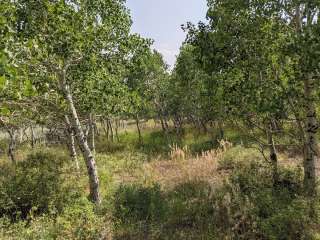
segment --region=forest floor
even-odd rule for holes
[[[280,174],[284,181],[278,190],[274,190],[270,181],[270,167],[258,150],[245,144],[232,131],[226,132],[226,141],[212,141],[212,135],[201,133],[192,129],[186,129],[183,135],[178,136],[174,133],[164,134],[159,127],[147,122],[143,127],[143,144],[138,144],[138,137],[134,129],[129,127],[119,133],[120,142],[107,140],[105,136],[99,136],[96,145],[96,157],[100,180],[101,193],[104,200],[102,205],[98,210],[82,198],[88,194],[88,182],[84,163],[80,160],[81,174],[77,178],[70,160],[68,170],[65,174],[64,185],[76,185],[80,191],[79,199],[73,196],[70,202],[59,214],[50,212],[30,217],[25,221],[11,222],[3,219],[0,223],[0,239],[205,239],[320,239],[320,227],[318,217],[310,219],[307,215],[309,203],[300,193],[302,174],[300,155],[291,155],[284,151],[279,153]],[[60,146],[50,147],[39,146],[33,150],[25,146],[19,149],[16,154],[18,161],[23,161],[30,152],[47,151],[59,155],[67,156],[67,150]],[[3,169],[7,169],[8,160],[3,154],[0,159]],[[316,206],[320,206],[317,201]]]

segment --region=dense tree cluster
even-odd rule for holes
[[[185,126],[196,126],[200,131],[211,132],[218,128],[218,138],[224,138],[224,129],[227,125],[247,136],[259,147],[263,154],[267,148],[271,155],[265,158],[272,164],[274,184],[278,182],[277,161],[277,148],[281,146],[296,146],[303,150],[305,191],[309,195],[314,195],[316,187],[316,163],[319,158],[317,139],[320,86],[320,1],[240,0],[208,0],[207,23],[200,23],[196,26],[190,23],[184,26],[187,36],[173,70],[169,70],[160,53],[151,49],[152,41],[130,33],[131,20],[123,0],[97,0],[93,1],[79,0],[3,0],[0,4],[0,128],[9,135],[8,155],[15,164],[14,150],[17,144],[29,139],[32,146],[36,143],[34,131],[42,129],[47,142],[56,138],[67,145],[77,167],[76,144],[80,149],[87,168],[91,198],[95,203],[100,204],[99,179],[95,158],[95,138],[98,123],[104,128],[107,136],[112,138],[121,120],[134,119],[139,133],[139,141],[143,144],[140,126],[141,119],[153,119],[160,123],[164,132],[170,131],[169,126],[173,123],[175,131],[180,134]]]
[[[265,148],[269,149],[271,162],[274,170],[274,180],[276,185],[278,180],[276,147],[281,146],[296,146],[302,150],[304,162],[304,179],[306,192],[311,195],[315,193],[316,177],[316,165],[319,158],[319,153],[317,147],[317,131],[319,127],[317,116],[317,111],[319,107],[320,79],[319,72],[320,68],[319,61],[319,1],[240,1],[208,1],[209,9],[207,15],[208,23],[195,26],[189,23],[185,26],[188,36],[185,44],[182,48],[173,74],[177,85],[184,86],[182,89],[176,88],[179,100],[186,96],[190,101],[182,101],[179,110],[182,116],[196,115],[203,127],[209,121],[220,122],[220,126],[227,123],[232,125],[259,144],[262,152]]]

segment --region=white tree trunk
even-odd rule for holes
[[[65,99],[67,102],[69,107],[72,127],[75,131],[79,146],[84,158],[87,169],[89,180],[90,193],[90,197],[98,206],[101,202],[99,190],[99,181],[97,169],[95,159],[91,151],[86,138],[79,119],[73,100],[69,85],[68,85],[65,80],[61,83],[61,87],[63,91]]]
[[[91,113],[90,112],[89,119],[89,142],[90,150],[91,150],[94,155],[95,153],[95,122],[94,115]]]
[[[75,165],[75,168],[78,174],[80,172],[80,168],[78,159],[76,150],[75,139],[75,135],[74,130],[73,130],[68,116],[66,115],[65,114],[65,119],[67,130],[67,144],[69,149],[70,155]]]

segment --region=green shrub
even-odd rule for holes
[[[222,158],[218,161],[218,169],[221,170],[230,170],[234,169],[237,165],[238,164],[245,164],[254,160],[261,160],[261,155],[257,150],[253,149],[243,148],[245,147],[239,145],[229,149],[224,153]]]
[[[107,224],[104,217],[97,215],[94,210],[95,206],[86,198],[78,198],[74,203],[69,205],[55,218],[50,215],[45,215],[31,219],[27,221],[24,220],[13,223],[9,220],[4,218],[0,219],[0,239],[18,240],[22,239],[26,240],[43,239],[74,240],[83,240],[110,239],[110,224]]]
[[[304,239],[312,239],[310,231],[309,232],[312,222],[307,212],[310,210],[309,202],[303,199],[296,199],[286,206],[280,207],[281,208],[276,207],[275,211],[269,215],[265,218],[261,219],[260,228],[263,235],[267,236],[269,240]]]
[[[217,198],[216,207],[222,209],[216,211],[225,215],[223,219],[229,219],[221,226],[218,221],[215,223],[217,227],[224,230],[224,235],[231,231],[233,238],[238,239],[311,239],[310,234],[310,229],[312,225],[316,220],[310,216],[310,211],[311,201],[303,197],[300,186],[302,185],[300,170],[296,169],[284,169],[280,168],[280,180],[276,188],[273,184],[271,170],[270,166],[258,161],[240,165],[238,164],[230,177],[230,182],[221,189],[220,198]]]
[[[71,200],[79,195],[77,184],[71,181],[71,177],[67,185],[64,180],[69,176],[63,172],[68,170],[66,164],[69,160],[68,158],[60,154],[49,152],[36,152],[28,156],[26,160],[17,163],[16,168],[7,168],[8,172],[1,172],[0,185],[0,215],[2,216],[6,215],[11,217],[12,220],[16,220],[20,218],[25,218],[30,214],[36,214],[61,212],[61,211]]]
[[[129,223],[142,221],[145,222],[152,222],[159,221],[164,218],[166,210],[166,202],[163,194],[160,189],[160,185],[154,185],[150,187],[145,187],[136,183],[135,185],[121,185],[118,190],[115,194],[115,209],[114,216],[122,223]]]
[[[102,239],[102,235],[108,234],[111,229],[110,224],[106,224],[105,218],[95,213],[95,205],[86,198],[81,198],[71,205],[68,205],[64,210],[62,214],[57,217],[55,225],[55,229],[56,235],[61,237],[58,239]]]

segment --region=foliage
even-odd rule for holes
[[[35,218],[28,222],[22,221],[12,224],[4,218],[0,219],[0,238],[13,240],[24,239],[71,239],[69,240],[78,239],[98,239],[102,237],[108,237],[111,231],[106,228],[104,218],[96,214],[94,210],[94,205],[84,198],[79,198],[71,205],[67,206],[59,216],[55,219],[48,215],[43,215],[45,216]]]
[[[165,206],[164,198],[161,193],[160,186],[157,185],[149,187],[145,187],[137,185],[127,186],[120,186],[118,190],[115,195],[115,212],[114,217],[119,220],[121,224],[132,222],[132,220],[137,221],[143,221],[147,224],[149,222],[156,222],[164,218]]]
[[[71,171],[71,168],[66,164],[69,160],[63,155],[58,155],[51,152],[46,152],[42,151],[31,154],[23,161],[18,163],[15,167],[6,169],[1,171],[1,216],[8,216],[13,220],[24,219],[41,214],[55,214],[62,211],[64,207],[72,201],[80,196],[80,190],[72,180],[65,184],[66,174],[64,171]]]
[[[181,48],[174,67],[171,72],[161,54],[152,48],[153,41],[130,33],[131,19],[124,0],[41,0],[1,0],[0,5],[0,154],[7,150],[13,164],[4,164],[0,171],[0,217],[1,237],[17,239],[106,239],[112,225],[116,239],[312,239],[319,225],[316,167],[318,157],[319,102],[320,1],[270,0],[208,0],[207,22],[196,25],[189,23],[182,27],[188,34]],[[99,175],[106,206],[97,209],[84,196],[87,191],[81,167],[76,174],[69,163],[69,158],[59,153],[63,146],[57,146],[58,153],[50,151],[33,152],[21,160],[14,155],[17,144],[21,144],[23,154],[29,151],[28,142],[34,148],[39,139],[49,145],[49,135],[57,135],[59,144],[68,146],[70,154],[76,165],[81,151],[89,179],[89,189],[92,199],[100,205]],[[180,174],[182,170],[189,174],[188,166],[201,165],[197,171],[214,169],[215,176],[202,175],[204,179],[187,179],[172,184],[150,183],[146,161],[165,161],[171,149],[177,155],[175,165],[155,164],[164,172],[166,167]],[[303,151],[301,156],[292,150],[290,154],[295,158],[303,158],[303,165],[290,168],[281,164],[282,158],[276,151],[290,148]],[[117,133],[123,120],[127,123],[133,120],[138,132]],[[225,139],[239,145],[219,152],[219,160],[215,161],[220,141]],[[116,131],[117,143],[107,136],[100,135],[98,120],[102,123],[106,134]],[[154,130],[147,128],[149,119],[154,119]],[[43,129],[38,139],[33,131],[39,127]],[[262,155],[247,147],[259,148]],[[201,162],[206,157],[211,161]]]

